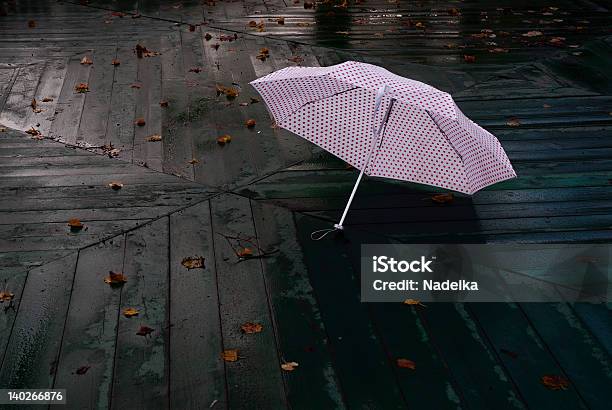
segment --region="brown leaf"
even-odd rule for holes
[[[546,387],[551,390],[567,390],[570,384],[568,380],[564,376],[556,375],[544,375],[541,379],[541,383]]]
[[[425,306],[420,300],[414,299],[407,299],[402,302],[402,303],[406,305],[416,306],[420,306],[425,307]]]
[[[400,368],[405,368],[413,370],[417,369],[416,368],[416,363],[408,359],[402,358],[398,358],[396,361],[397,366]]]
[[[139,313],[140,312],[136,309],[131,307],[129,308],[125,308],[123,311],[123,315],[128,318],[135,316],[137,316]]]
[[[154,134],[146,138],[146,141],[153,142],[157,142],[162,140],[162,136],[158,134]]]
[[[278,17],[276,21],[277,21],[277,24],[282,25],[286,24],[285,23],[285,18],[283,17]]]
[[[226,135],[219,136],[216,140],[218,144],[223,146],[224,145],[231,142],[232,138],[230,135],[224,134]]]
[[[166,108],[164,107],[168,107],[169,103],[167,100],[163,100],[159,102],[159,104],[160,106]]]
[[[252,97],[250,99],[251,104],[258,103],[260,100],[258,98]]]
[[[80,64],[85,65],[89,65],[93,64],[93,61],[86,56],[85,56],[81,59]]]
[[[146,123],[144,118],[138,118],[137,120],[136,118],[135,124],[138,126],[144,126]]]
[[[251,128],[255,127],[256,123],[257,122],[253,119],[248,119],[245,124],[247,128]]]
[[[200,269],[204,269],[204,258],[199,256],[194,256],[190,257],[185,257],[181,262],[182,265],[189,270],[198,268]]]
[[[31,108],[35,111],[37,106],[37,102],[35,98],[34,97],[31,101],[31,105],[30,103]]]
[[[263,330],[263,326],[262,325],[258,323],[247,322],[241,325],[241,331],[246,334],[250,334],[257,333],[261,332]]]
[[[554,45],[562,45],[566,39],[565,37],[554,37],[550,39],[549,42],[550,43]]]
[[[238,350],[236,349],[227,349],[222,352],[221,355],[224,361],[229,362],[236,362],[238,359]]]
[[[139,83],[132,83],[130,86],[132,88],[139,89],[143,86]]]
[[[304,9],[313,9],[314,7],[314,3],[310,1],[305,1],[304,4]]]
[[[538,31],[530,31],[521,35],[524,37],[531,37],[542,36],[543,34],[542,32]]]
[[[198,67],[193,67],[189,69],[189,72],[200,73],[202,70],[202,68]]]
[[[40,101],[45,102],[52,102],[53,100],[53,98],[49,97],[45,97]]]
[[[121,18],[125,16],[125,13],[118,11],[114,11],[110,14],[112,15],[110,16],[117,17]]]
[[[199,163],[200,161],[194,158],[190,160],[189,159],[188,163],[193,165]]]
[[[189,24],[188,28],[190,32],[194,32],[196,30],[196,26],[191,24]]]
[[[236,88],[232,87],[226,87],[222,85],[217,84],[216,87],[217,95],[221,95],[222,94],[226,95],[227,98],[230,99],[236,98],[239,94],[238,90]]]
[[[298,56],[293,56],[289,58],[288,57],[288,61],[293,62],[297,64],[301,64],[304,60],[302,57]]]
[[[212,35],[208,33],[206,33],[204,37],[206,41],[210,41],[208,40],[212,39]]]
[[[507,120],[506,125],[512,127],[518,127],[522,124],[521,123],[519,119],[515,117],[512,117]]]
[[[68,221],[68,225],[73,231],[77,231],[81,230],[84,226],[78,218],[73,218]]]
[[[112,286],[113,287],[121,286],[125,283],[127,282],[127,278],[123,273],[119,272],[117,272],[109,271],[109,275],[104,278],[104,282]]]
[[[75,91],[78,93],[84,93],[89,91],[89,88],[87,83],[80,83],[75,86]]]
[[[547,104],[543,104],[543,108],[547,109],[552,107],[551,105]]]
[[[27,24],[28,26],[28,28],[35,28],[36,26],[36,21],[34,20],[28,20]]]
[[[431,198],[432,201],[438,203],[443,204],[452,202],[454,199],[454,197],[452,193],[442,193],[444,194],[440,194],[432,195]]]
[[[496,47],[496,48],[489,49],[489,52],[492,53],[508,53],[509,50],[505,48]]]
[[[120,65],[120,61],[117,59],[113,59],[111,63],[114,66],[118,66]]]
[[[461,15],[460,11],[456,8],[452,8],[448,9],[448,14],[452,16],[457,16]]]
[[[285,371],[293,371],[300,365],[296,362],[285,362],[281,364],[281,369]]]
[[[476,62],[476,56],[472,55],[464,55],[463,57],[465,62],[468,63],[472,63]]]
[[[253,251],[251,248],[245,247],[240,249],[236,252],[239,257],[242,258],[248,258],[253,256]]]
[[[32,127],[24,132],[30,135],[35,139],[43,139],[41,132],[33,127]]]
[[[78,375],[83,375],[87,373],[87,372],[90,368],[90,366],[81,366],[74,372]]]
[[[113,181],[108,184],[108,185],[111,189],[115,190],[119,190],[123,187],[123,183],[115,181]]]
[[[15,295],[11,292],[6,290],[0,292],[0,303],[12,301]]]
[[[141,325],[139,329],[136,333],[136,335],[142,336],[146,336],[150,334],[155,330],[145,325]]]

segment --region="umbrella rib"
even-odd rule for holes
[[[433,122],[450,145],[461,160],[463,164],[463,157],[449,139],[445,132],[444,132],[429,112],[428,110],[424,110],[429,116]]]
[[[307,102],[302,105],[289,114],[281,121],[279,123],[285,120],[292,115],[293,115],[299,111],[306,106],[315,102],[324,101],[322,100],[328,99],[341,94],[357,89],[361,88],[357,86],[354,87],[343,91],[342,91],[335,93],[324,98],[314,100],[310,101]]]

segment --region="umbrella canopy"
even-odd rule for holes
[[[255,80],[251,84],[262,96],[277,125],[305,138],[347,162],[367,175],[401,180],[441,187],[471,195],[486,186],[517,176],[497,138],[467,118],[457,106],[449,94],[423,83],[396,75],[383,68],[371,64],[349,61],[344,63],[327,67],[288,67]]]

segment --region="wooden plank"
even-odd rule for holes
[[[304,250],[305,261],[312,286],[314,290],[329,339],[334,359],[334,366],[348,407],[365,407],[375,409],[406,408],[405,399],[399,387],[390,361],[380,340],[375,333],[366,305],[359,302],[359,285],[347,257],[346,250],[340,240],[312,241],[310,237],[311,232],[328,226],[308,216],[296,214],[296,222],[299,241]]]
[[[44,69],[44,64],[31,64],[17,69],[15,82],[13,84],[0,116],[0,124],[9,127],[22,130],[23,131],[36,124],[25,124],[28,117],[28,111],[31,111],[30,103],[35,96],[36,89]]]
[[[238,349],[239,361],[226,362],[228,397],[228,406],[232,408],[287,408],[284,385],[282,380],[280,364],[269,306],[267,287],[259,259],[247,259],[240,263],[233,247],[248,247],[248,244],[228,241],[223,236],[237,236],[243,238],[255,238],[254,227],[249,200],[235,195],[224,195],[211,199],[212,226],[214,233],[215,261],[218,280],[221,325],[224,349]],[[251,335],[244,335],[239,327],[246,322],[260,323],[263,327],[263,332]],[[265,374],[265,379],[259,376]]]
[[[3,267],[3,259],[0,253],[0,256],[0,282],[3,292],[8,292],[14,295],[12,300],[8,301],[1,301],[0,306],[4,314],[0,315],[0,352],[5,352],[10,339],[11,332],[18,310],[22,295],[28,268],[24,267]]]
[[[70,388],[70,405],[79,408],[108,408],[110,401],[117,330],[118,313],[121,299],[122,287],[112,287],[103,281],[110,271],[124,272],[125,235],[120,235],[107,241],[80,251],[62,344],[56,372],[53,387],[58,388]],[[85,374],[79,374],[77,370],[87,367]],[[128,282],[125,286],[129,286],[130,274],[126,272]]]
[[[167,409],[169,404],[168,387],[170,348],[168,341],[171,330],[168,320],[169,294],[169,218],[164,217],[127,234],[126,238],[124,272],[128,275],[129,285],[122,291],[115,353],[111,408],[122,409],[144,408],[149,409]],[[149,336],[136,335],[142,325],[155,329]],[[131,307],[139,311],[138,316],[126,317],[123,312]]]
[[[170,385],[169,396],[174,408],[184,408],[207,406],[217,400],[220,408],[227,408],[225,369],[221,354],[223,347],[220,324],[217,274],[210,215],[210,203],[207,201],[174,213],[169,217],[170,243],[170,309]],[[188,269],[181,264],[184,257],[205,257],[203,269]]]
[[[7,347],[3,357],[2,366],[0,370],[0,384],[9,388],[52,388],[53,374],[57,365],[67,310],[70,299],[73,277],[77,260],[77,253],[73,252],[68,256],[29,271],[25,287],[22,294],[18,314],[15,320]]]
[[[290,408],[314,407],[319,408],[345,408],[329,348],[327,333],[321,318],[315,295],[309,280],[302,249],[298,243],[292,213],[286,209],[251,201],[258,245],[265,251],[279,251],[271,257],[261,260],[270,298],[280,357],[287,361],[294,361],[301,364],[297,371],[283,374]]]
[[[576,303],[571,306],[578,317],[579,317],[583,324],[597,340],[610,356],[612,354],[612,315],[610,315],[610,304],[604,304]]]
[[[54,118],[57,104],[62,86],[66,73],[66,66],[67,60],[63,58],[49,60],[45,62],[45,66],[43,71],[34,97],[37,102],[37,108],[43,111],[37,113],[27,107],[24,107],[27,113],[27,118],[24,125],[28,128],[34,126],[44,135],[48,135]],[[52,101],[45,102],[42,100],[51,98]]]

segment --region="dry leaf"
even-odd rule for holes
[[[194,158],[194,159],[189,160],[188,163],[193,165],[199,163],[199,160],[198,160]]]
[[[206,41],[210,41],[208,40],[212,39],[212,35],[208,33],[206,33],[204,37]]]
[[[139,126],[144,126],[146,123],[144,118],[138,118],[135,122],[136,125]]]
[[[300,365],[296,362],[285,362],[281,364],[281,369],[285,371],[293,371]]]
[[[508,53],[509,50],[505,48],[496,47],[496,48],[489,49],[489,52],[492,53]]]
[[[198,67],[193,67],[189,69],[189,72],[200,73],[202,70],[202,68]]]
[[[236,349],[227,349],[229,350],[224,350],[221,355],[224,361],[229,362],[236,362],[238,359],[238,350]]]
[[[90,366],[81,366],[74,372],[78,375],[83,375],[87,373],[87,372],[90,368]]]
[[[85,65],[89,65],[93,64],[93,61],[86,56],[85,56],[81,59],[80,64]]]
[[[561,45],[567,39],[564,37],[554,37],[549,40],[549,43],[556,45]]]
[[[150,334],[155,330],[145,325],[141,325],[139,329],[136,333],[136,335],[142,336],[146,336]]]
[[[452,8],[448,9],[448,14],[452,16],[457,16],[461,15],[460,11],[456,8]]]
[[[463,57],[465,62],[470,63],[474,63],[476,60],[476,56],[472,55],[464,55]]]
[[[407,299],[402,302],[402,303],[406,305],[417,306],[417,305],[420,306],[425,307],[425,306],[420,300],[414,299]]]
[[[14,295],[12,292],[8,291],[5,290],[5,291],[0,292],[0,303],[13,301]]]
[[[253,256],[253,251],[251,248],[245,247],[240,249],[236,252],[239,257],[242,258],[248,258]]]
[[[161,141],[162,140],[162,136],[157,134],[155,134],[146,138],[146,141],[153,142]]]
[[[258,103],[260,100],[258,98],[252,97],[250,99],[251,104]]]
[[[28,26],[28,28],[35,28],[36,26],[36,21],[34,20],[29,20],[27,24]]]
[[[222,94],[226,95],[227,98],[230,99],[236,98],[239,94],[238,90],[236,88],[232,87],[226,87],[222,85],[217,84],[216,87],[217,94],[218,96]]]
[[[399,368],[405,368],[413,370],[417,369],[416,368],[416,363],[408,359],[402,358],[398,358],[400,359],[397,359],[396,363]]]
[[[222,146],[230,142],[231,142],[232,138],[231,136],[226,134],[226,135],[219,136],[217,139],[217,143]]]
[[[33,127],[32,127],[24,132],[32,136],[33,138],[38,139],[43,139],[41,132]]]
[[[522,34],[522,36],[527,37],[531,37],[542,36],[543,34],[542,32],[538,31],[529,31],[529,32]]]
[[[104,282],[114,287],[117,286],[121,286],[125,283],[127,282],[127,278],[123,273],[119,272],[117,272],[109,271],[109,275],[104,278]]]
[[[113,59],[111,63],[114,66],[118,66],[120,65],[120,61],[117,59]]]
[[[52,102],[53,100],[53,98],[49,97],[44,97],[42,100],[42,102]]]
[[[288,58],[288,62],[289,61],[293,62],[297,64],[301,64],[304,60],[302,57],[298,56],[295,56]]]
[[[68,221],[68,226],[70,226],[71,230],[76,231],[77,231],[81,230],[84,226],[78,218],[73,218]]]
[[[567,390],[570,384],[568,380],[564,376],[556,375],[544,375],[541,379],[541,383],[546,387],[551,390]]]
[[[78,93],[84,93],[89,91],[88,84],[86,83],[80,83],[75,86],[75,91]]]
[[[163,107],[168,107],[169,103],[167,100],[163,100],[159,102],[160,106]]]
[[[111,182],[107,185],[114,190],[119,190],[123,187],[123,183],[114,181]]]
[[[443,204],[452,202],[454,199],[454,197],[452,193],[443,193],[445,194],[440,194],[432,195],[430,199],[434,202]]]
[[[250,334],[257,333],[261,332],[263,330],[263,326],[262,325],[258,323],[247,322],[241,325],[241,331],[246,334]]]
[[[304,9],[313,9],[314,7],[314,3],[310,1],[305,1],[304,4]]]
[[[548,104],[543,104],[543,108],[548,109],[546,108],[551,108],[552,106]]]
[[[204,260],[206,260],[202,257],[196,256],[192,256],[194,257],[185,257],[181,262],[182,265],[189,270],[198,268],[200,269],[204,269]]]
[[[285,23],[285,19],[284,17],[281,17],[277,18],[277,24],[282,25],[286,24]]]
[[[140,313],[139,312],[137,309],[133,308],[125,308],[123,311],[123,315],[128,318],[135,316],[136,316]]]
[[[132,88],[139,89],[143,86],[141,84],[137,83],[133,83],[129,86]]]
[[[519,119],[515,117],[514,117],[507,119],[506,125],[512,127],[517,127],[521,125],[521,123]]]
[[[248,119],[245,124],[247,128],[251,128],[255,127],[256,123],[257,122],[253,119]]]

